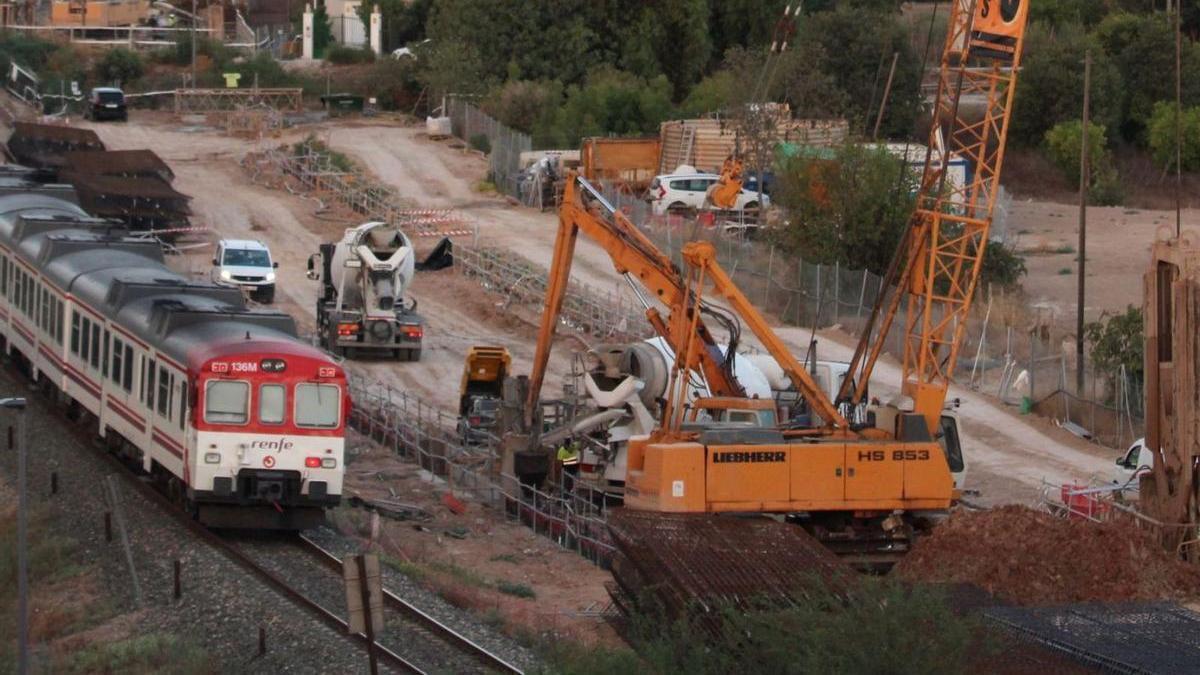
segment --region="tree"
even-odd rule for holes
[[[707,0],[659,0],[652,3],[637,3],[639,9],[630,27],[618,33],[623,37],[619,64],[622,69],[647,79],[663,74],[672,83],[674,100],[682,100],[687,92],[701,77],[707,68],[712,51],[712,44],[709,36]]]
[[[144,72],[144,64],[141,57],[137,53],[120,47],[111,49],[95,64],[95,77],[101,82],[108,83],[127,84],[141,77]]]
[[[881,134],[885,137],[911,135],[922,106],[919,85],[922,76],[920,59],[911,48],[907,33],[894,10],[856,9],[839,2],[836,10],[817,13],[802,19],[795,45],[816,44],[824,50],[827,66],[823,71],[832,77],[838,89],[845,93],[845,116],[851,120],[851,128],[864,129],[867,122],[868,111],[878,110],[883,87],[881,83],[894,51],[899,53],[896,72],[886,108]],[[888,3],[864,3],[869,5]]]
[[[584,86],[572,86],[567,89],[565,104],[556,112],[552,128],[535,132],[535,139],[539,138],[555,147],[577,147],[583,137],[611,134],[625,136],[656,134],[660,123],[673,113],[670,82],[662,75],[648,80],[611,68],[605,68],[592,73]]]
[[[1122,368],[1135,383],[1142,383],[1144,374],[1144,319],[1141,309],[1129,305],[1124,313],[1104,316],[1098,321],[1088,323],[1084,328],[1085,337],[1091,346],[1090,353],[1094,366],[1111,377],[1117,375]]]
[[[480,54],[473,46],[463,42],[452,41],[435,41],[426,47],[418,51],[418,64],[417,79],[428,91],[429,100],[434,101],[451,94],[471,94],[480,93],[486,90],[489,80]]]
[[[382,51],[386,54],[406,45],[424,39],[426,34],[425,28],[433,5],[433,0],[375,0],[370,3],[364,3],[357,8],[359,16],[365,26],[369,26],[371,12],[375,6],[379,7],[382,21],[381,30]]]
[[[839,262],[853,269],[867,269],[878,274],[886,268],[914,206],[914,195],[910,188],[911,180],[902,180],[902,171],[912,171],[884,149],[872,149],[860,144],[848,143],[827,154],[816,151],[784,161],[777,174],[774,200],[786,213],[788,224],[774,231],[773,237],[782,248],[802,256],[807,261],[825,263]]]
[[[534,133],[535,129],[544,128],[553,123],[555,113],[562,104],[563,98],[562,86],[556,82],[537,82],[525,80],[512,80],[492,89],[484,100],[483,106],[484,110],[505,125],[528,134]]]
[[[327,47],[333,40],[332,29],[330,19],[326,10],[324,3],[320,3],[313,9],[313,53],[315,57],[320,58],[324,53]]]
[[[1173,102],[1161,101],[1155,104],[1149,126],[1149,145],[1156,164],[1165,170],[1174,168],[1176,157],[1177,123],[1176,107]],[[1200,171],[1200,106],[1183,109],[1178,131],[1182,141],[1180,148],[1180,160],[1184,171]]]
[[[1173,22],[1162,12],[1153,14],[1138,14],[1116,13],[1105,18],[1097,28],[1096,35],[1106,51],[1114,60],[1120,72],[1123,86],[1118,92],[1121,105],[1121,133],[1126,139],[1146,145],[1147,131],[1156,101],[1175,100],[1174,81],[1175,63]],[[1191,40],[1185,40],[1183,46],[1183,101],[1185,105],[1200,105],[1200,78],[1187,76],[1200,70],[1200,46]]]
[[[1076,188],[1079,184],[1082,138],[1082,122],[1078,120],[1058,123],[1045,134],[1044,141],[1046,151],[1050,159],[1060,170],[1065,178]],[[1088,144],[1089,164],[1094,172],[1095,167],[1107,164],[1111,161],[1107,148],[1106,130],[1103,125],[1088,121]]]
[[[711,11],[708,21],[714,61],[724,58],[728,50],[739,47],[744,47],[765,51],[770,44],[776,26],[785,7],[790,4],[787,0],[710,0]]]
[[[1108,129],[1118,129],[1121,121],[1121,78],[1118,70],[1096,39],[1088,36],[1079,24],[1066,24],[1052,32],[1044,25],[1035,25],[1029,32],[1010,125],[1010,139],[1015,143],[1027,146],[1036,146],[1042,143],[1048,130],[1060,122],[1079,119],[1081,115],[1084,72],[1083,62],[1088,48],[1092,51],[1091,105],[1090,118]]]
[[[1106,16],[1117,9],[1113,0],[1039,0],[1029,4],[1029,23],[1042,23],[1055,27],[1074,24],[1081,24],[1089,28],[1094,27]]]

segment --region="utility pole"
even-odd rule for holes
[[[1176,73],[1175,82],[1176,104],[1175,116],[1176,166],[1175,203],[1176,209],[1176,237],[1180,237],[1181,229],[1181,160],[1182,126],[1181,85],[1181,2],[1175,2],[1175,61]]]
[[[885,112],[893,81],[898,59],[898,51],[893,53],[893,57],[883,93],[873,131],[872,140],[877,140],[882,120]]]
[[[191,35],[191,86],[193,89],[197,88],[196,73],[196,65],[197,47],[196,43],[197,37],[197,0],[192,0]]]
[[[1089,150],[1089,126],[1091,54],[1089,49],[1085,55],[1084,88],[1081,133],[1081,157],[1079,198],[1078,288],[1077,302],[1076,341],[1076,393],[1082,396],[1084,385],[1084,328],[1086,245],[1086,212],[1090,183]]]
[[[18,572],[18,656],[17,671],[18,675],[28,675],[29,671],[28,579],[27,523],[27,501],[26,468],[27,454],[25,408],[27,401],[23,398],[0,398],[0,407],[17,411],[17,465],[18,512],[17,535]],[[13,431],[10,426],[8,448],[13,450]]]

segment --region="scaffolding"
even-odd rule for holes
[[[282,113],[295,112],[302,112],[302,88],[256,88],[238,89],[176,89],[174,93],[174,111],[176,115],[195,114],[226,114],[248,109],[267,107]]]

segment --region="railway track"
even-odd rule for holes
[[[129,486],[185,527],[194,535],[289,601],[362,649],[365,666],[369,640],[360,633],[350,633],[346,622],[339,613],[345,602],[340,560],[307,538],[296,535],[286,537],[276,536],[249,543],[220,535],[197,522],[186,511],[115,455],[97,446],[85,425],[67,425],[68,429],[120,474]],[[467,673],[523,673],[519,669],[385,589],[385,629],[376,634],[375,649],[380,666],[393,672],[419,674],[442,672]],[[298,572],[308,566],[308,575]]]

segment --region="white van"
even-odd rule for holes
[[[274,301],[277,262],[273,262],[268,248],[262,241],[226,239],[218,242],[216,254],[212,260],[212,279],[217,284],[239,288],[248,293],[253,300],[266,304]]]
[[[705,207],[705,200],[708,189],[718,181],[720,176],[716,174],[699,172],[667,174],[656,176],[651,183],[647,198],[655,215],[663,215],[669,212],[697,211]],[[743,187],[735,203],[734,210],[751,210],[760,208],[758,193]],[[770,200],[768,196],[763,194],[761,207],[769,206]]]

